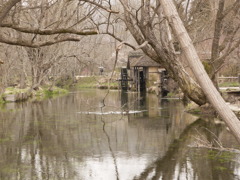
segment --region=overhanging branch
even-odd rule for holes
[[[110,13],[114,13],[117,14],[120,12],[116,11],[115,11],[106,7],[105,7],[102,5],[98,3],[97,3],[93,0],[94,1],[88,0],[79,0],[81,1],[89,3],[94,5]]]
[[[7,23],[1,25],[1,27],[3,27],[13,29],[20,32],[25,33],[31,34],[46,35],[64,34],[68,34],[83,35],[94,35],[98,34],[98,31],[94,29],[95,30],[90,29],[82,30],[70,29],[66,28],[56,29],[41,29],[25,27],[16,26],[12,24],[5,24]]]
[[[3,43],[11,45],[21,46],[26,47],[37,48],[45,46],[49,46],[55,44],[68,41],[78,42],[82,39],[78,38],[74,38],[68,37],[55,40],[51,40],[43,42],[37,43],[32,43],[32,41],[25,41],[9,39],[5,38],[0,36],[0,42]]]

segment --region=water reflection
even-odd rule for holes
[[[128,101],[128,95],[127,91],[120,91],[121,95],[120,93],[121,107],[123,110],[129,110]]]
[[[71,179],[94,180],[107,179],[111,180],[118,179],[122,180],[143,179],[236,179],[240,177],[239,168],[239,155],[233,153],[214,151],[205,148],[201,149],[187,146],[194,143],[199,134],[211,142],[215,141],[216,136],[229,147],[237,143],[222,124],[215,124],[210,120],[198,120],[194,117],[185,113],[182,104],[177,101],[160,101],[153,95],[147,94],[143,97],[136,93],[120,93],[116,91],[111,91],[104,101],[105,106],[102,110],[102,99],[106,96],[106,91],[98,90],[84,90],[61,97],[40,102],[28,102],[21,104],[14,104],[15,107],[6,107],[0,114],[0,179]],[[82,114],[76,112],[113,111],[129,111],[132,110],[148,110],[141,113],[124,115],[120,114],[99,115],[95,114]]]
[[[227,151],[217,151],[206,149],[201,149],[185,148],[194,141],[193,135],[196,134],[196,128],[200,130],[202,135],[206,133],[206,131],[204,131],[205,127],[209,127],[209,123],[201,119],[199,119],[190,125],[183,131],[178,140],[174,140],[169,147],[168,151],[166,152],[164,156],[159,158],[151,164],[142,172],[140,176],[137,176],[133,179],[137,180],[154,179],[219,179],[239,179],[239,163],[232,162],[233,159],[239,159],[239,154],[235,154]]]

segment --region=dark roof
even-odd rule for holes
[[[161,65],[153,60],[147,56],[145,55],[141,55],[143,56],[129,56],[128,60],[128,64],[129,62],[130,67],[160,67]]]

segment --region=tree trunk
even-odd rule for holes
[[[124,14],[125,18],[125,23],[132,35],[139,45],[145,42],[146,39],[147,39],[149,43],[152,46],[145,46],[141,48],[145,54],[149,56],[150,58],[159,63],[165,68],[166,68],[172,78],[177,82],[181,89],[189,98],[190,99],[199,105],[202,105],[206,103],[206,98],[200,87],[191,77],[186,71],[182,64],[179,61],[174,53],[175,52],[167,51],[167,49],[162,47],[161,42],[160,44],[151,28],[147,26],[143,26],[139,27],[141,29],[142,35],[140,32],[136,27],[134,24],[135,24],[131,18],[131,14],[126,9]],[[148,37],[145,39],[143,38]],[[146,16],[148,15],[147,13]]]
[[[0,7],[0,26],[2,22],[9,12],[13,6],[14,6],[19,2],[22,0],[10,0],[8,1],[4,4],[4,5]]]
[[[22,71],[20,75],[20,89],[22,89],[26,88],[26,80],[24,71]]]
[[[38,89],[39,83],[38,84],[39,80],[38,82],[39,78],[39,75],[38,70],[36,66],[33,66],[32,69],[32,88],[34,89]]]
[[[216,88],[219,90],[218,83],[218,76],[217,69],[221,66],[221,62],[219,65],[219,62],[215,62],[215,61],[219,56],[220,51],[219,49],[220,43],[219,45],[220,40],[222,27],[223,19],[223,13],[225,0],[220,0],[218,3],[216,16],[215,19],[214,36],[212,44],[212,48],[211,61],[210,65],[211,63],[212,69],[211,67],[212,72],[210,72],[211,78]]]
[[[20,74],[20,89],[22,89],[26,88],[26,84],[25,69],[24,60],[22,59],[20,59],[22,68],[22,70]]]
[[[2,68],[0,64],[0,94],[1,96],[3,92],[4,94],[5,89],[4,78],[4,71],[3,66]]]
[[[178,40],[189,64],[202,89],[206,96],[209,101],[228,126],[240,144],[240,122],[236,115],[231,111],[229,107],[225,102],[213,84],[211,80],[207,74],[199,58],[191,40],[178,14],[176,8],[173,3],[172,0],[160,0],[162,7],[163,5],[164,12],[169,22],[169,24],[173,30]]]

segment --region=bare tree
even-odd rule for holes
[[[211,65],[212,67],[211,78],[216,85],[217,85],[217,75],[220,70],[223,66],[225,62],[232,52],[240,46],[240,42],[239,38],[240,32],[240,24],[239,20],[240,16],[240,1],[236,1],[227,6],[225,1],[220,0],[219,2],[218,9],[216,16],[214,32],[212,47]],[[222,41],[220,40],[223,39]]]
[[[236,116],[230,109],[214,86],[212,82],[204,69],[204,68],[199,58],[191,40],[186,30],[183,25],[175,7],[172,1],[166,0],[161,0],[161,1],[164,11],[165,14],[168,19],[169,24],[174,31],[174,32],[180,43],[184,53],[192,69],[195,76],[196,77],[209,101],[217,111],[222,118],[230,129],[238,141],[239,143],[240,141],[240,134],[239,130],[240,126],[240,122],[238,118]]]
[[[2,33],[0,37],[0,42],[13,45],[17,45],[35,48],[44,46],[48,46],[57,43],[68,41],[80,41],[82,36],[99,34],[95,25],[91,21],[94,15],[102,9],[106,11],[110,11],[110,8],[105,8],[99,3],[94,3],[91,1],[76,0],[70,1],[66,0],[60,1],[47,1],[44,0],[40,1],[26,1],[16,4],[7,4],[9,3],[2,4],[2,7],[6,7],[8,6],[12,7],[10,11],[10,7],[7,13],[3,14],[0,26]],[[42,41],[38,42],[38,35],[42,36]],[[17,33],[21,33],[21,39],[15,38],[19,36]]]
[[[61,1],[50,1],[42,0],[40,1],[10,1],[13,3],[4,3],[5,1],[0,2],[3,7],[8,10],[1,17],[0,29],[1,33],[0,38],[0,42],[7,44],[21,46],[27,48],[19,50],[20,54],[27,54],[28,64],[28,68],[31,69],[32,85],[33,88],[38,88],[44,81],[51,72],[54,67],[60,64],[60,60],[64,59],[68,56],[75,56],[78,63],[84,64],[83,55],[79,55],[74,47],[75,51],[73,53],[73,44],[68,47],[68,53],[62,49],[67,49],[67,44],[62,43],[61,46],[53,46],[46,48],[43,46],[48,46],[67,41],[76,41],[78,42],[82,40],[84,36],[97,34],[96,24],[92,23],[92,19],[101,14],[101,11],[115,13],[117,12],[112,11],[110,7],[89,1],[78,0],[70,1],[65,0]],[[94,68],[93,64],[95,63],[97,56],[99,61],[101,57],[96,52],[94,56],[89,62],[89,67]],[[65,72],[71,72],[69,71],[75,67],[70,59],[67,65],[61,67],[74,67],[69,69]],[[109,55],[102,50],[101,50],[102,55]],[[95,51],[98,48],[89,47],[90,49]],[[22,80],[20,84],[25,84]],[[87,43],[85,43],[85,47],[87,47]],[[63,54],[64,51],[67,54]],[[22,73],[21,77],[24,77]]]
[[[229,60],[233,54],[236,54],[236,50],[239,46],[239,37],[240,33],[239,26],[240,25],[239,18],[240,14],[239,9],[240,3],[239,1],[231,0],[224,1],[220,0],[211,0],[207,1],[193,0],[190,1],[182,0],[178,6],[178,11],[180,16],[183,21],[186,28],[200,56],[200,59],[204,61],[204,64],[214,84],[218,87],[218,74],[229,61]],[[185,8],[187,2],[190,6]]]
[[[206,98],[199,84],[190,76],[185,67],[181,62],[181,60],[175,51],[173,44],[176,38],[172,36],[161,6],[160,1],[154,1],[144,0],[139,3],[138,1],[120,0],[122,6],[116,10],[111,10],[117,7],[117,2],[112,3],[108,0],[99,2],[89,0],[57,1],[43,1],[25,1],[21,3],[16,3],[20,1],[11,1],[12,4],[3,3],[3,6],[10,7],[3,17],[1,24],[2,37],[0,35],[0,42],[34,48],[51,45],[57,43],[67,41],[81,41],[80,35],[89,35],[99,33],[99,32],[108,34],[123,43],[135,49],[135,46],[128,42],[128,38],[118,36],[115,28],[120,22],[124,22],[126,26],[125,30],[129,31],[138,45],[145,45],[140,47],[146,54],[154,60],[162,64],[169,72],[172,78],[176,80],[184,93],[192,100],[200,105],[206,104]],[[192,10],[200,5],[200,1],[186,1],[185,6],[183,11],[189,23],[194,21],[193,17],[197,14]],[[234,12],[238,12],[235,8],[238,3],[236,2],[227,8],[225,13]],[[118,17],[113,15],[119,13],[122,9],[123,11]],[[232,51],[232,47],[228,47],[228,54]],[[179,8],[183,1],[177,1]],[[100,26],[104,27],[104,30],[100,29]],[[197,6],[192,6],[194,2]],[[228,37],[226,42],[230,42]],[[236,42],[233,47],[237,46]],[[222,12],[220,8],[218,12]],[[217,61],[216,56],[214,62]],[[213,14],[217,16],[218,13]],[[215,67],[215,70],[219,68]]]
[[[143,1],[139,4],[133,5],[133,2],[126,0],[120,0],[121,3],[124,9],[124,13],[123,13],[121,18],[126,23],[127,29],[132,35],[136,41],[138,45],[140,45],[147,41],[148,43],[147,45],[141,48],[149,57],[163,65],[168,71],[170,75],[179,85],[184,93],[192,100],[198,104],[201,105],[206,103],[206,99],[200,87],[196,82],[188,73],[180,61],[177,54],[173,48],[173,38],[169,35],[168,31],[169,27],[165,22],[166,20],[162,13],[159,1],[156,1],[154,4],[149,1]]]

